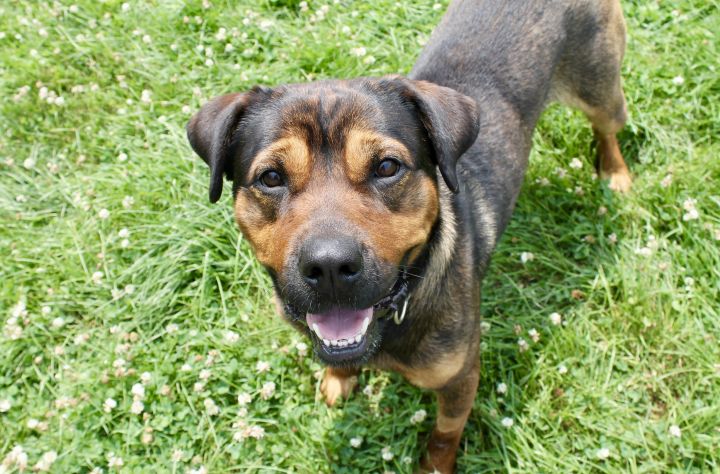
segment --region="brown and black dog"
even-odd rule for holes
[[[481,282],[493,250],[512,213],[527,165],[533,130],[544,107],[554,99],[581,109],[591,121],[598,143],[598,171],[613,190],[626,191],[632,182],[615,137],[627,118],[620,73],[625,41],[624,21],[618,0],[478,0],[454,1],[407,78],[399,76],[342,80],[254,88],[248,92],[221,96],[209,102],[191,120],[186,130],[192,147],[210,166],[210,201],[218,201],[225,177],[233,182],[234,211],[238,225],[272,278],[281,312],[288,321],[311,339],[317,356],[328,365],[321,388],[329,405],[352,391],[361,365],[398,371],[416,386],[436,391],[439,413],[421,467],[451,473],[463,429],[473,404],[479,377],[480,301]]]

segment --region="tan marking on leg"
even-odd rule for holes
[[[429,473],[435,470],[445,474],[454,472],[457,451],[459,447],[462,434],[468,417],[472,409],[479,379],[478,363],[476,363],[465,375],[455,380],[449,385],[437,391],[438,399],[438,413],[435,427],[428,442],[427,451],[420,466]]]
[[[357,369],[346,369],[327,367],[324,374],[320,389],[328,406],[333,406],[340,397],[347,399],[357,385],[358,381],[357,375],[360,371]]]
[[[630,190],[632,183],[632,179],[628,168],[622,156],[617,139],[614,133],[610,134],[603,134],[594,128],[595,136],[598,143],[598,153],[599,157],[598,168],[598,173],[602,179],[609,179],[609,188],[614,191],[624,193]]]

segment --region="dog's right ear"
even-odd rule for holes
[[[247,92],[224,95],[213,99],[202,107],[190,120],[186,128],[188,139],[193,149],[210,167],[209,200],[213,203],[217,202],[222,193],[223,185],[223,174],[229,180],[233,180],[233,159],[230,155],[235,151],[231,149],[232,139],[238,125],[248,108],[270,93],[271,89],[257,86]]]

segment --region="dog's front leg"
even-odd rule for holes
[[[346,368],[326,367],[320,389],[328,406],[333,406],[339,398],[347,399],[358,383],[358,375],[360,371],[358,368]]]
[[[427,446],[427,452],[421,464],[421,472],[431,472],[450,473],[454,472],[457,451],[465,424],[472,408],[477,389],[479,378],[479,363],[475,363],[462,375],[454,377],[447,385],[436,391],[438,402],[438,411],[435,426]]]

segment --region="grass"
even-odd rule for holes
[[[319,399],[318,363],[303,352],[302,339],[272,313],[269,281],[234,228],[227,191],[220,205],[207,204],[207,169],[186,144],[183,125],[207,98],[261,84],[407,72],[444,8],[387,1],[329,3],[325,14],[316,1],[305,12],[295,0],[181,2],[78,1],[77,5],[13,0],[0,6],[0,123],[0,448],[1,472],[16,472],[22,463],[63,473],[92,471],[149,472],[333,472],[411,472],[434,420],[434,398],[390,373],[363,371],[360,392],[339,408],[327,409]],[[530,169],[512,222],[496,253],[484,290],[483,313],[487,327],[483,344],[481,385],[458,458],[460,472],[635,472],[639,473],[720,472],[720,135],[719,6],[716,0],[638,1],[623,2],[630,35],[623,73],[631,118],[620,139],[636,180],[632,194],[618,197],[591,178],[593,152],[588,124],[578,113],[554,106],[545,114],[536,134]],[[132,413],[133,388],[144,377],[143,413]],[[242,423],[263,428],[265,437],[241,439]],[[409,419],[422,408],[430,415],[415,425]],[[698,219],[683,220],[692,204],[694,198]],[[237,403],[241,392],[253,398],[245,408]],[[556,327],[549,316],[557,311],[564,322]],[[385,461],[380,453],[387,446],[394,457]],[[360,437],[363,443],[354,449],[349,440]],[[535,257],[521,263],[523,251]],[[108,398],[117,406],[105,411]]]

